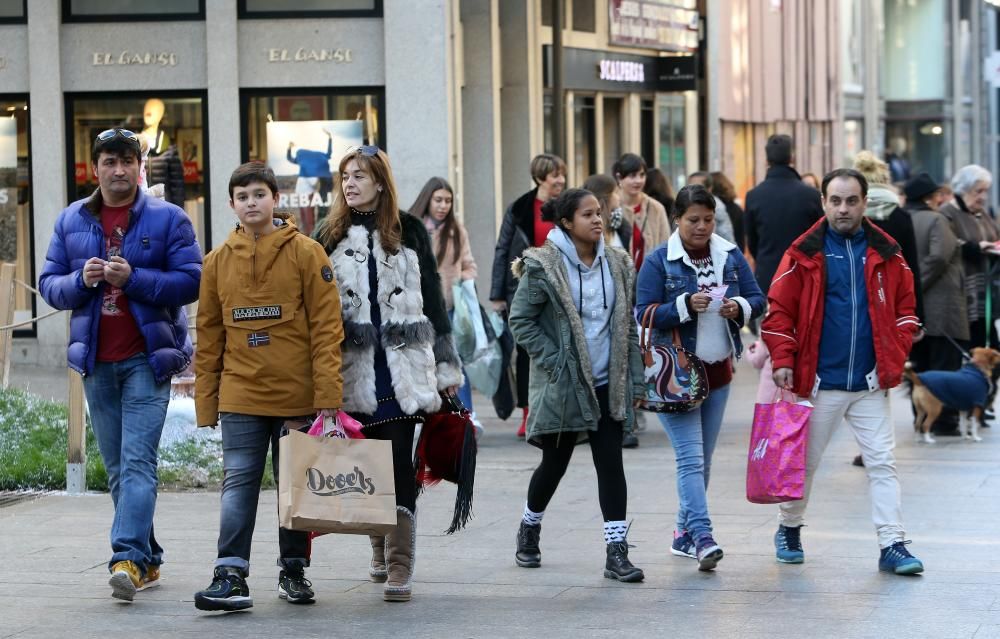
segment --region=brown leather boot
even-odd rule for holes
[[[378,583],[382,583],[386,581],[387,577],[387,571],[385,557],[385,548],[386,538],[383,536],[369,536],[372,548],[372,558],[370,562],[369,573],[371,581]]]
[[[384,601],[409,601],[411,597],[411,584],[415,555],[415,514],[403,506],[397,506],[397,526],[386,537],[386,544],[385,557],[387,561],[387,580],[384,587]]]

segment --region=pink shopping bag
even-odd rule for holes
[[[804,492],[808,432],[808,421],[813,407],[807,402],[794,403],[781,400],[769,404],[756,403],[748,455],[746,489],[748,502],[757,503],[777,503],[802,499]]]

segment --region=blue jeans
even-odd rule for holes
[[[88,404],[92,427],[108,476],[110,490],[115,507],[115,513],[110,535],[113,554],[108,569],[116,562],[130,560],[137,564],[144,574],[147,566],[161,564],[163,550],[155,540],[153,522],[157,493],[158,449],[170,395],[170,381],[158,384],[145,354],[141,353],[119,362],[96,362],[92,373],[84,378],[84,389]]]
[[[471,385],[463,369],[463,383],[458,391],[458,396],[463,405],[472,413],[474,412],[472,401],[472,392]],[[454,319],[454,308],[449,313],[449,320],[453,325]]]
[[[231,413],[221,413],[220,420],[222,435],[224,475],[221,498],[220,528],[216,566],[238,567],[248,576],[252,537],[255,525],[260,490],[269,444],[272,452],[272,471],[277,485],[279,456],[279,439],[286,417],[260,416]],[[280,556],[277,565],[290,570],[301,570],[309,565],[310,544],[307,532],[287,530],[279,527],[279,542]]]
[[[700,535],[712,532],[712,525],[708,514],[707,493],[712,455],[717,442],[730,389],[729,385],[711,390],[707,398],[699,408],[684,413],[668,414],[658,414],[675,451],[679,505],[677,516],[677,531],[688,530],[695,539]]]

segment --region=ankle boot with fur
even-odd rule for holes
[[[397,527],[386,536],[385,555],[387,567],[387,577],[384,587],[384,601],[407,601],[411,599],[412,586],[411,582],[415,556],[415,514],[403,506],[397,506]]]
[[[387,577],[387,570],[385,556],[385,550],[386,538],[383,536],[370,536],[370,540],[372,548],[372,558],[370,562],[369,573],[371,581],[378,583],[382,583],[386,581]]]

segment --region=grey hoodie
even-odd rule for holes
[[[547,237],[560,251],[565,265],[572,299],[576,302],[576,309],[581,318],[591,364],[595,387],[607,384],[611,341],[611,319],[616,297],[614,283],[606,261],[603,238],[598,242],[594,263],[589,267],[582,263],[572,240],[566,232],[557,227],[550,231]]]

